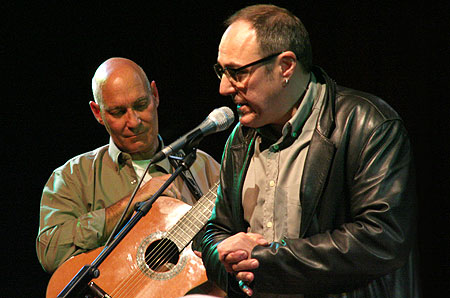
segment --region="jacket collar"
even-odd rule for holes
[[[315,66],[312,71],[316,77],[317,81],[321,82],[327,86],[323,105],[319,115],[319,120],[316,127],[317,131],[325,137],[329,138],[331,134],[335,127],[335,104],[336,88],[336,84],[325,72],[321,67]]]

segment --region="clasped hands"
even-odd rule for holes
[[[245,233],[241,232],[226,239],[219,244],[217,248],[219,255],[219,259],[225,267],[226,271],[234,275],[236,278],[242,291],[249,296],[252,296],[253,290],[248,286],[254,279],[254,274],[248,270],[253,270],[259,267],[259,263],[257,259],[251,259],[251,253],[254,247],[258,245],[262,245],[264,246],[268,245],[268,241],[264,239],[262,235],[254,233]]]

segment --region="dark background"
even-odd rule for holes
[[[215,108],[226,105],[234,109],[230,100],[218,94],[218,81],[211,66],[216,62],[217,47],[224,29],[221,22],[234,11],[254,2],[211,1],[207,2],[165,1],[117,3],[92,1],[88,4],[69,2],[54,4],[12,2],[1,4],[2,19],[0,48],[2,69],[2,155],[4,196],[2,200],[3,218],[3,284],[0,297],[44,297],[49,277],[38,264],[34,245],[38,229],[40,196],[43,187],[52,171],[71,157],[98,147],[108,142],[107,132],[94,119],[87,104],[91,99],[91,78],[99,64],[108,58],[117,56],[130,58],[142,66],[150,78],[157,82],[161,100],[159,109],[161,133],[167,144],[197,125]],[[448,92],[444,91],[449,77],[444,71],[450,59],[443,57],[449,52],[447,7],[436,2],[408,4],[373,1],[272,1],[289,9],[299,16],[309,31],[314,53],[314,62],[325,69],[339,84],[376,94],[384,99],[401,114],[410,133],[416,158],[420,214],[419,221],[419,242],[422,269],[421,274],[425,297],[433,297],[431,291],[447,297],[449,288],[449,204],[448,111]],[[200,147],[219,160],[228,131],[204,138]]]

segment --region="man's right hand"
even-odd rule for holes
[[[150,180],[143,184],[137,192],[134,201],[134,203],[140,202],[144,201],[148,199],[158,191],[166,181],[170,178],[171,174],[168,174],[160,176],[152,177]],[[172,182],[165,190],[162,195],[179,199],[181,199],[181,195],[179,190],[175,187]]]

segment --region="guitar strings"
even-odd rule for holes
[[[151,253],[147,255],[146,259],[146,263],[148,263],[150,268],[152,268],[156,270],[167,261],[169,260],[177,254],[178,254],[178,250],[175,249],[174,245],[171,245],[171,241],[165,238],[163,238],[155,249]],[[135,288],[141,281],[145,279],[144,275],[138,277],[138,279],[131,279],[132,283],[129,283],[125,286]],[[174,228],[181,226],[183,221],[181,219],[178,224],[167,233],[167,236],[172,236]],[[150,271],[150,275],[154,275],[159,273]],[[152,256],[154,256],[153,262],[149,262]],[[140,274],[137,271],[136,274]],[[161,250],[162,247],[162,252]]]
[[[183,227],[184,220],[189,221],[193,225],[188,225],[184,224],[184,226],[193,232],[191,226],[196,224],[192,223],[192,219],[199,221],[197,218],[191,216],[191,212],[187,212],[167,233],[166,238],[162,238],[153,250],[145,256],[145,262],[148,266],[147,270],[150,274],[150,278],[158,273],[157,271],[161,266],[165,264],[183,250],[186,245],[192,240],[192,237],[187,241],[183,239],[186,243],[178,252],[178,246],[172,240],[166,239],[170,236],[180,233],[176,233],[177,228]],[[145,274],[141,274],[137,264],[134,264],[133,272],[118,285],[113,291],[115,294],[111,293],[112,296],[118,298],[123,296],[118,292],[123,292],[127,295],[129,295],[129,288],[136,289],[138,285],[147,280],[147,276]],[[214,205],[211,195],[216,196],[216,192],[218,187],[219,182],[217,182],[208,192],[205,196],[209,200],[200,200],[191,209],[195,210],[205,206],[204,202],[209,203],[209,210]],[[206,217],[203,213],[200,213],[206,220],[210,217]],[[173,270],[170,267],[168,271]]]
[[[154,256],[156,257],[152,260],[154,261],[149,264],[149,268],[153,268],[156,270],[162,265],[166,262],[170,260],[178,254],[177,246],[173,245],[169,246],[172,242],[167,239],[161,239],[160,243],[157,246],[153,251],[146,256],[146,263],[149,263],[151,257]],[[123,287],[122,290],[126,290],[126,288],[133,287],[134,288],[147,277],[143,275],[136,279],[128,278],[133,282],[127,284],[125,289]],[[167,234],[167,236],[173,236],[173,230],[177,230],[175,228],[183,225],[183,220],[180,220]],[[190,220],[194,217],[187,215],[185,219]],[[155,271],[150,271],[151,275],[159,274]],[[139,273],[136,269],[134,276]],[[213,205],[212,201],[209,203]],[[116,298],[120,296],[115,295]],[[186,226],[189,228],[191,226]]]
[[[159,268],[166,259],[170,260],[170,253],[169,240],[162,238],[157,245],[145,258],[145,261],[147,264],[153,254],[154,258],[151,264],[148,264],[149,268],[154,268],[154,266],[158,266],[155,269]],[[134,272],[126,279],[124,279],[117,289],[122,292],[129,296],[130,288],[134,289],[146,278],[144,273],[141,277],[139,268],[135,265]],[[150,278],[157,272],[151,269],[146,271],[150,274]],[[113,295],[113,297],[123,297],[118,292]]]
[[[166,259],[170,261],[170,246],[169,248],[170,241],[164,238],[161,238],[156,247],[145,257],[145,263],[149,262],[152,255],[155,257],[149,265],[148,263],[149,268],[155,268],[155,270],[146,270],[149,274],[151,279],[156,273],[156,269],[160,267]],[[141,282],[145,280],[145,274],[141,275],[138,266],[135,266],[134,272],[126,279],[124,279],[122,283],[117,289],[124,293],[129,296],[130,288],[135,289]],[[118,292],[112,296],[117,297],[123,297]],[[172,256],[176,254],[173,252]]]
[[[157,247],[151,252],[146,256],[146,262],[149,266],[149,268],[153,268],[157,269],[165,262],[169,260],[180,252],[176,249],[171,249],[175,246],[167,246],[172,243],[170,240],[164,239],[166,240],[161,241]],[[168,231],[167,236],[169,238],[173,238],[174,232],[181,230],[181,226],[187,227],[190,229],[189,225],[186,226],[185,219],[190,220],[194,217],[190,215],[195,212],[188,212],[182,219],[178,221],[174,227]],[[208,203],[210,204],[209,209],[211,211],[214,204],[211,200],[212,196],[216,196],[216,190],[212,188],[207,195],[211,197],[206,200],[199,200],[198,204],[194,205],[193,210],[198,209],[202,207],[204,208],[204,202]],[[182,245],[180,244],[179,246],[183,246],[181,250],[189,243],[192,237],[188,239],[183,239],[186,244]],[[152,263],[150,261],[150,257],[155,256]],[[141,279],[145,279],[145,275],[142,275]],[[157,274],[157,272],[153,272],[152,275]],[[205,217],[206,220],[210,217]],[[214,186],[217,187],[218,183]],[[202,225],[205,223],[203,221]],[[201,226],[196,228],[201,228]]]
[[[165,262],[169,260],[180,252],[174,248],[173,244],[171,247],[165,245],[165,244],[169,245],[172,241],[165,239],[165,242],[161,242],[161,246],[163,247],[164,251],[159,251],[155,253],[161,257],[155,257],[152,263],[148,262],[150,258],[155,251],[152,251],[146,258],[150,268],[158,268]],[[186,224],[184,220],[180,220],[175,227],[170,230],[167,235],[169,239],[174,235],[174,231],[180,230],[179,227],[184,226],[190,228],[190,226]],[[185,214],[187,215],[184,219],[191,220],[192,216],[190,216],[192,212]],[[199,206],[202,207],[203,201],[199,201],[200,204],[196,204],[196,209],[199,209]],[[146,276],[143,275],[139,277],[141,280],[145,280]],[[209,200],[210,206],[210,210],[214,203]],[[192,237],[187,240],[187,242],[184,238],[186,244],[184,246],[192,239]],[[152,272],[151,276],[159,273],[156,272]],[[200,229],[202,226],[197,227]],[[215,196],[215,193],[212,194]]]

